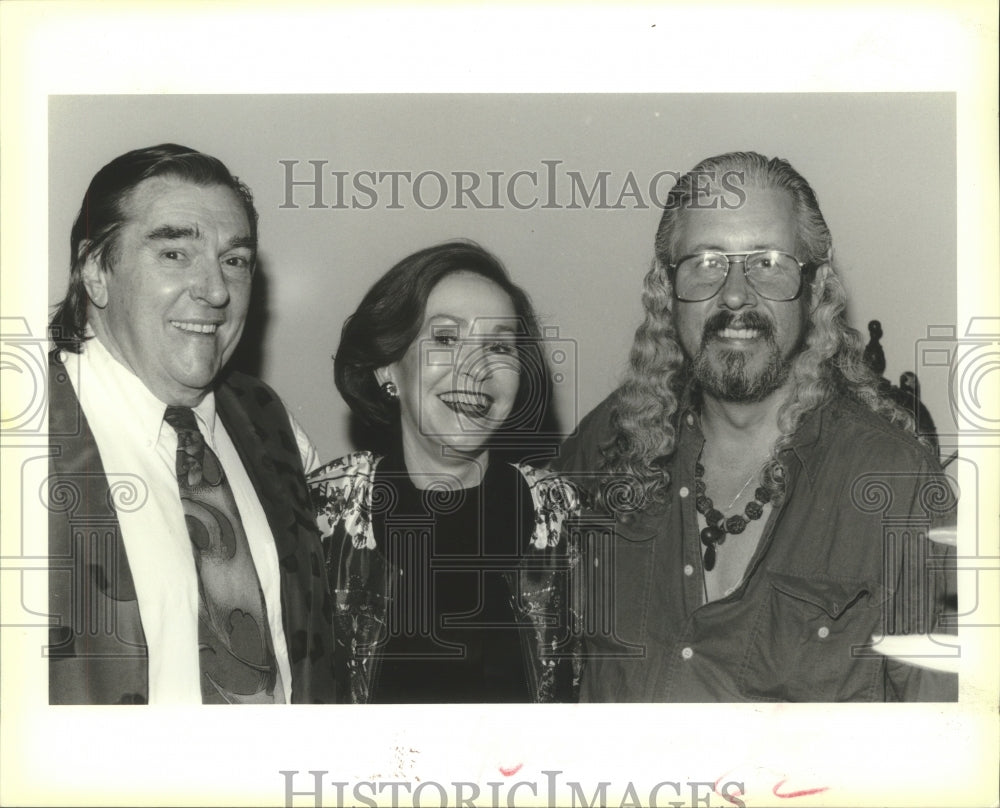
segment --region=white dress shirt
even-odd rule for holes
[[[192,548],[180,500],[175,470],[177,432],[162,420],[167,406],[158,399],[94,337],[84,342],[80,355],[64,352],[63,359],[95,439],[110,488],[123,484],[122,493],[134,486],[135,496],[115,496],[118,519],[134,583],[148,651],[149,704],[201,704],[198,646],[198,583]],[[202,436],[219,458],[232,489],[264,595],[270,629],[286,700],[290,702],[292,682],[282,619],[277,552],[266,516],[236,449],[216,413],[214,394],[210,392],[194,410]],[[303,456],[315,451],[297,425],[292,424]]]

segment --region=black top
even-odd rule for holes
[[[530,702],[524,656],[507,576],[515,576],[522,548],[530,535],[532,513],[530,493],[517,469],[499,462],[489,467],[480,486],[454,491],[417,489],[401,460],[387,457],[377,468],[373,496],[373,528],[396,579],[388,583],[393,594],[387,614],[388,637],[379,650],[381,669],[369,701],[376,703],[495,702]]]

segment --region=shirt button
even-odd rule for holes
[[[689,495],[690,492],[688,486],[682,486],[679,490],[680,497],[685,498]]]
[[[685,576],[689,576],[693,575],[694,569],[693,565],[687,564],[683,569]]]
[[[599,560],[598,558],[594,558],[593,564],[595,568],[598,567],[599,567]]]
[[[693,426],[694,424],[694,417],[693,415],[689,413],[686,417],[686,422],[689,426]]]
[[[681,654],[683,659],[688,660],[693,657],[693,649],[689,647],[682,648]]]
[[[820,638],[824,639],[829,636],[830,631],[828,627],[823,626],[818,629],[817,633]]]

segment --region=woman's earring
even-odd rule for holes
[[[387,381],[381,385],[381,390],[386,397],[393,400],[398,399],[398,389],[396,384],[391,381]]]

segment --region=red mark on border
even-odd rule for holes
[[[826,791],[830,787],[821,787],[809,789],[804,789],[787,793],[779,793],[779,789],[787,782],[787,777],[776,783],[771,792],[777,797],[782,798],[794,798],[812,795]]]
[[[722,780],[730,773],[728,772],[720,777],[713,783],[713,792],[720,796],[725,800],[732,805],[740,805],[741,801],[737,798],[745,796],[744,792],[738,791],[735,793],[722,794],[719,790]]]
[[[517,765],[510,767],[499,766],[500,773],[506,777],[512,776],[522,769],[523,763],[518,763]]]

